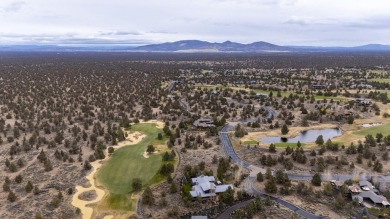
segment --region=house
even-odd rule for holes
[[[377,193],[378,191],[369,181],[365,180],[360,180],[359,183],[359,185],[363,191],[367,191],[372,190]]]
[[[368,191],[363,191],[358,195],[364,199],[368,199],[372,201],[375,205],[379,205],[385,207],[386,207],[390,206],[390,204],[385,197],[377,194],[373,191],[372,190]]]
[[[191,219],[208,219],[208,217],[206,216],[191,216]]]
[[[353,112],[349,110],[344,110],[344,116],[349,116],[353,115]]]
[[[268,96],[267,94],[258,93],[257,92],[255,96],[257,99],[269,97]]]
[[[324,89],[328,86],[327,85],[321,84],[316,84],[312,85],[312,88],[315,89]]]
[[[214,126],[214,121],[211,119],[199,119],[195,121],[194,122],[193,124],[194,128],[200,129],[205,128],[207,128],[214,127],[215,125]]]
[[[337,189],[339,189],[342,185],[343,187],[344,182],[343,181],[335,180],[331,180],[331,185],[335,187]]]
[[[371,101],[366,99],[361,98],[357,98],[356,100],[355,98],[355,103],[357,103],[363,106],[370,106],[371,105]]]
[[[192,191],[190,191],[191,196],[195,198],[198,197],[204,198],[208,198],[216,196],[216,194],[224,192],[226,192],[230,186],[231,189],[235,188],[230,184],[226,185],[220,184],[222,185],[216,185],[214,176],[207,176],[201,175],[201,176],[194,178],[191,179],[192,185]]]
[[[348,187],[349,190],[351,194],[351,199],[356,200],[361,204],[362,204],[364,200],[369,200],[376,205],[384,207],[389,207],[390,205],[390,204],[387,199],[383,196],[378,194],[379,192],[369,181],[365,180],[360,180],[359,183]]]

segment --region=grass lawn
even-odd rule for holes
[[[378,78],[380,79],[368,79],[368,81],[378,82],[383,83],[390,83],[390,79],[382,79]]]
[[[285,147],[289,146],[292,147],[296,147],[297,145],[297,143],[291,143],[283,142],[281,143],[275,143],[275,146],[278,147]],[[258,145],[256,144],[260,142],[254,140],[250,140],[248,141],[244,141],[243,144],[246,145]],[[303,147],[306,145],[303,143],[301,143],[301,146]]]
[[[374,138],[377,133],[381,133],[385,136],[389,135],[390,133],[390,123],[387,123],[382,125],[365,128],[363,128],[360,130],[353,132],[353,134],[366,136],[366,135],[370,134],[374,136]]]
[[[322,100],[324,99],[329,100],[333,99],[334,101],[341,100],[346,100],[349,98],[343,97],[335,97],[331,96],[333,97],[326,96],[322,96],[316,95],[313,97],[317,100]]]
[[[243,143],[246,145],[256,145],[260,142],[253,140],[249,140],[251,141],[244,141]]]
[[[97,172],[97,179],[99,183],[109,190],[110,194],[105,201],[111,209],[130,210],[134,207],[130,198],[132,188],[131,184],[133,179],[137,177],[141,179],[144,187],[160,182],[165,179],[158,172],[162,164],[162,153],[154,154],[149,155],[149,158],[145,158],[143,154],[149,144],[157,145],[160,144],[165,144],[166,137],[161,140],[157,140],[158,133],[162,133],[162,129],[157,129],[155,124],[151,123],[134,124],[130,130],[141,132],[147,136],[139,143],[135,145],[126,146],[115,151],[112,156]]]
[[[289,146],[292,147],[296,147],[297,145],[297,143],[291,143],[283,142],[281,143],[275,143],[275,146],[278,147],[285,147]],[[301,143],[301,147],[303,147],[306,145],[303,143]]]

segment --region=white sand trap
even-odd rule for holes
[[[146,150],[143,154],[143,155],[145,158],[149,158],[149,154]],[[159,151],[155,151],[152,153],[159,153]]]
[[[367,124],[362,124],[361,126],[366,128],[369,127],[378,126],[383,124],[381,123],[365,123]]]

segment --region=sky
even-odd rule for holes
[[[140,45],[194,39],[212,42],[223,42],[228,40],[243,43],[249,43],[259,41],[264,41],[279,45],[324,46],[352,46],[368,44],[390,44],[390,0],[385,0],[0,0],[0,45],[21,44],[64,44],[68,45],[89,44],[117,44]]]

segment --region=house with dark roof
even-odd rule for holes
[[[390,204],[386,198],[385,196],[379,195],[379,192],[369,181],[365,180],[361,180],[356,184],[348,187],[349,191],[350,191],[351,197],[353,200],[357,200],[361,205],[366,200],[371,202],[375,204],[375,206],[385,207],[389,207],[390,205]]]

